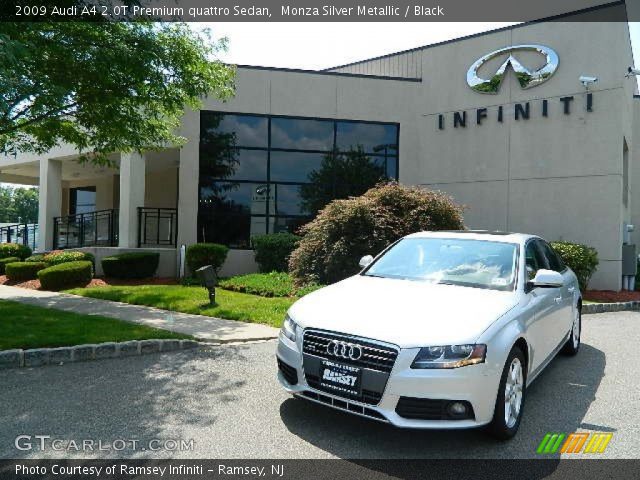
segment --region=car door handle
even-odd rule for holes
[[[561,303],[562,299],[562,296],[558,296],[560,297],[555,297],[554,300],[557,304]]]
[[[575,288],[576,287],[569,287],[568,290],[568,292],[572,294],[573,292],[574,294]]]

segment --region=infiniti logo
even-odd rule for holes
[[[352,360],[357,360],[361,358],[363,353],[361,346],[337,340],[333,340],[327,345],[326,349],[327,353],[334,356]]]
[[[558,67],[559,62],[559,58],[556,52],[552,49],[548,47],[540,45],[520,45],[503,48],[490,53],[477,60],[469,69],[467,73],[467,82],[470,87],[477,92],[487,94],[497,94],[507,69],[510,65],[515,73],[519,83],[523,89],[527,89],[532,88],[545,82],[554,74]],[[545,64],[537,70],[530,70],[523,66],[513,55],[514,52],[535,52],[545,57]],[[509,54],[508,58],[504,61],[492,77],[488,79],[482,78],[478,75],[478,70],[487,62],[492,59],[505,54]]]

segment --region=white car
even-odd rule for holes
[[[284,322],[277,347],[278,379],[287,392],[299,397],[358,415],[408,428],[464,428],[487,426],[495,436],[505,439],[515,435],[521,421],[527,388],[560,350],[574,356],[580,347],[581,295],[576,277],[545,240],[531,235],[496,232],[461,231],[457,232],[423,232],[410,235],[393,244],[374,259],[370,256],[363,257],[359,274],[305,296],[290,308]]]

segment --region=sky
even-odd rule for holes
[[[227,37],[229,41],[229,50],[219,58],[227,63],[317,70],[378,56],[506,26],[509,23],[415,23],[411,22],[365,23],[241,23],[198,23],[196,28],[209,28],[214,38]],[[630,27],[636,65],[640,69],[640,23],[631,23]]]

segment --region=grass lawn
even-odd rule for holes
[[[88,297],[116,301],[132,304],[150,306],[173,311],[211,316],[254,323],[261,323],[277,327],[281,326],[285,313],[297,298],[295,297],[269,298],[229,291],[220,288],[216,288],[216,306],[210,306],[207,292],[203,287],[172,285],[145,285],[141,286],[117,286],[73,289],[65,292]]]
[[[0,311],[2,315],[0,322],[0,350],[18,348],[26,349],[33,348],[56,347],[116,341],[117,342],[132,340],[180,338],[191,338],[189,336],[99,316],[85,315],[26,305],[15,302],[0,300]]]
[[[300,297],[320,288],[322,285],[314,284],[310,284],[303,287],[296,287],[289,273],[275,272],[269,273],[258,273],[235,276],[230,278],[221,280],[218,285],[224,289],[268,297],[284,297],[295,296]]]

